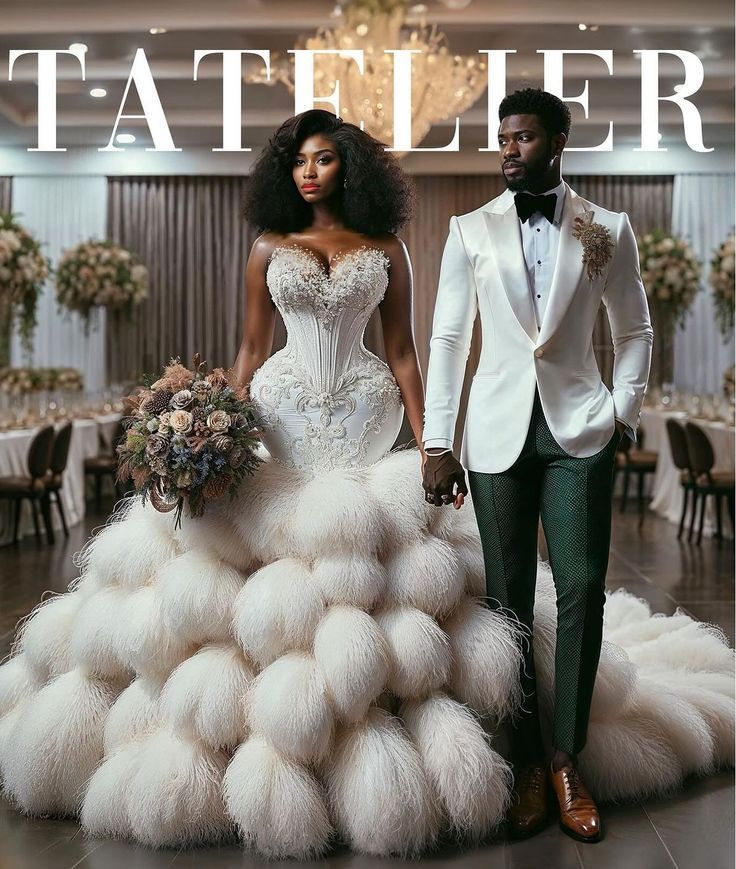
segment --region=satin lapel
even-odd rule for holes
[[[533,342],[537,341],[538,331],[530,291],[524,257],[518,217],[512,200],[511,205],[503,212],[486,211],[484,213],[494,259],[498,269],[504,289],[517,320]]]
[[[568,185],[566,193],[561,220],[561,228],[557,258],[550,289],[550,294],[537,341],[538,345],[544,344],[558,328],[570,304],[583,272],[582,245],[572,234],[574,218],[586,210],[580,198],[572,192]]]

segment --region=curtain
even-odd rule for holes
[[[0,176],[0,212],[8,212],[11,210],[12,194],[12,177],[4,176]]]
[[[10,308],[0,303],[0,367],[8,364],[9,360],[11,323],[9,315]],[[12,197],[12,177],[6,176],[0,176],[0,212],[10,212],[12,207],[11,203]]]
[[[108,182],[108,233],[112,240],[138,253],[150,271],[150,297],[138,306],[132,323],[119,320],[109,323],[108,365],[113,380],[138,380],[143,373],[157,373],[172,356],[180,356],[184,365],[191,365],[195,353],[200,352],[210,366],[231,366],[236,358],[242,334],[244,315],[243,269],[255,235],[241,216],[246,177],[187,177],[110,178]]]
[[[696,298],[684,330],[677,329],[674,338],[674,383],[678,388],[701,393],[721,393],[724,372],[734,361],[734,332],[724,341],[717,330],[712,294],[708,279],[712,254],[734,227],[734,174],[685,174],[675,176],[673,199],[672,232],[688,241],[703,264],[701,291]]]
[[[42,251],[55,264],[63,250],[92,237],[103,238],[105,230],[106,179],[102,176],[47,176],[41,177],[19,176],[13,179],[12,203],[13,211],[21,216],[22,223],[43,243]],[[97,326],[87,333],[80,315],[60,313],[56,303],[52,275],[38,300],[38,323],[34,336],[34,349],[30,360],[26,360],[16,334],[11,339],[11,365],[30,364],[34,366],[72,366],[82,371],[86,392],[97,392],[105,386],[105,319],[103,310]]]
[[[628,214],[635,234],[642,235],[654,229],[667,229],[671,224],[673,180],[672,176],[589,176],[573,175],[566,178],[574,190],[586,199],[613,211],[624,211]],[[593,334],[593,344],[602,379],[611,388],[614,357],[609,325],[604,306],[602,304]],[[656,376],[656,371],[652,371],[652,381]],[[655,323],[655,342],[658,340]],[[655,352],[652,359],[658,359]]]

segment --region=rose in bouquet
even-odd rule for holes
[[[131,252],[108,241],[98,241],[90,240],[64,252],[56,268],[56,295],[58,303],[70,310],[80,313],[88,327],[94,309],[104,307],[113,311],[120,311],[130,317],[135,306],[148,296],[148,270]]]
[[[131,479],[144,501],[148,498],[158,511],[177,509],[178,526],[184,502],[188,503],[190,516],[202,516],[208,502],[228,494],[233,497],[246,474],[253,473],[260,461],[256,453],[258,440],[253,433],[255,422],[253,408],[236,386],[231,372],[218,368],[209,373],[197,354],[192,372],[173,359],[165,369],[162,377],[128,400],[132,413],[126,420],[126,438],[118,448],[119,461],[118,476],[120,480]]]
[[[7,310],[7,317],[11,322],[15,321],[24,351],[30,355],[32,351],[32,338],[36,323],[37,300],[45,281],[50,273],[50,263],[41,253],[41,245],[17,220],[17,215],[0,211],[0,298]]]
[[[734,326],[735,269],[735,257],[736,235],[732,232],[715,251],[710,263],[710,281],[712,288],[717,320],[722,334],[727,338]]]
[[[693,302],[700,288],[700,264],[692,248],[683,240],[658,230],[654,230],[638,239],[641,275],[648,297],[656,309],[676,323],[684,325],[686,314]]]

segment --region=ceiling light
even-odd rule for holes
[[[68,48],[69,51],[79,51],[86,52],[88,49],[88,45],[81,43],[71,43]]]
[[[148,32],[152,35],[156,35],[163,34],[167,32],[167,29],[159,26],[160,27],[151,27]]]
[[[116,141],[120,144],[131,144],[135,142],[135,135],[128,133],[121,133],[116,136]]]
[[[423,14],[427,12],[428,8],[423,2],[418,4],[412,5],[409,9],[410,13],[418,15]]]
[[[89,93],[91,97],[100,98],[107,96],[107,91],[103,88],[92,88]]]
[[[587,25],[583,23],[579,23],[578,25],[578,29],[581,31],[583,31],[587,30]]]
[[[598,25],[591,25],[588,29],[592,32],[598,31],[599,27]]]
[[[315,83],[321,93],[333,92],[339,80],[341,96],[341,113],[344,118],[362,127],[381,142],[391,141],[393,126],[393,101],[384,98],[392,87],[394,66],[392,54],[378,49],[400,49],[409,44],[417,52],[412,64],[414,80],[424,82],[423,97],[414,101],[411,114],[411,143],[415,148],[425,137],[433,125],[459,115],[476,102],[487,87],[487,65],[475,56],[456,55],[450,52],[446,36],[435,26],[411,25],[407,20],[411,0],[351,0],[342,4],[341,18],[306,39],[309,50],[359,49],[365,52],[365,75],[356,76],[351,60],[334,54],[324,57],[315,71]],[[246,76],[246,81],[271,86],[282,82],[293,95],[295,87],[293,59],[276,52],[271,59],[271,75],[267,79],[261,67]]]

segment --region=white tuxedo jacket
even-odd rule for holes
[[[468,402],[461,460],[469,470],[490,473],[506,471],[519,456],[529,428],[535,389],[539,391],[545,418],[556,441],[570,456],[587,457],[601,450],[612,437],[617,417],[635,432],[648,377],[653,336],[645,291],[641,280],[636,241],[626,213],[614,213],[581,198],[566,184],[557,259],[541,330],[537,329],[513,193],[509,190],[477,210],[451,219],[443,256],[433,326],[426,398],[424,441],[438,440],[451,449],[475,315],[480,312],[483,346]],[[601,274],[591,281],[582,262],[582,243],[572,235],[574,217],[593,210],[593,220],[607,227],[615,247]],[[612,393],[602,382],[592,348],[593,331],[601,300],[605,304],[610,323],[615,356]]]

